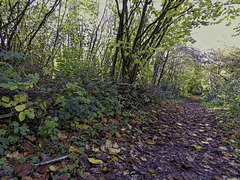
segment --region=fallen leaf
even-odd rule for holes
[[[26,138],[32,142],[36,140],[36,138],[33,134],[33,136],[26,135],[28,136],[25,136]]]
[[[208,146],[209,142],[205,141],[200,141],[204,144],[207,144]]]
[[[143,161],[149,161],[144,157],[143,156],[139,158],[142,160]]]
[[[124,172],[123,170],[123,175],[125,176],[129,174],[130,173],[129,170],[125,170]]]
[[[19,160],[23,158],[24,157],[23,154],[21,154],[17,151],[14,152],[10,154],[7,154],[6,156],[7,158],[11,158],[15,160]]]
[[[101,149],[102,152],[107,152],[107,150],[105,146],[106,145],[101,145],[100,149]]]
[[[26,177],[22,177],[22,180],[32,180],[32,178],[28,176],[24,176]]]
[[[193,156],[187,155],[186,158],[188,161],[193,162],[195,158],[191,157]]]
[[[157,174],[158,172],[155,170],[150,168],[146,169],[151,173],[153,174]]]
[[[84,172],[82,175],[82,178],[88,180],[98,180],[88,172]]]
[[[52,171],[57,171],[58,169],[58,167],[54,165],[52,165],[48,168]]]
[[[97,164],[98,165],[103,164],[103,161],[101,160],[96,159],[92,158],[88,158],[88,161],[93,164]]]
[[[115,132],[116,136],[119,138],[121,138],[121,136],[119,132]]]
[[[25,141],[22,145],[23,150],[26,151],[34,151],[33,145],[29,144],[31,143],[26,142]]]
[[[105,143],[105,148],[107,149],[112,148],[112,143],[108,138]]]
[[[67,139],[67,137],[64,133],[63,134],[60,130],[57,134],[60,139]]]
[[[28,176],[30,174],[32,167],[30,162],[26,162],[17,166],[16,167],[14,170],[14,173],[16,177],[21,177]]]
[[[119,147],[117,143],[114,143],[112,147],[118,149]]]
[[[224,167],[223,167],[218,168],[222,171],[229,171],[229,169]]]
[[[103,167],[102,169],[101,167],[101,171],[105,173],[109,171],[108,170],[107,167]]]
[[[110,153],[111,154],[117,154],[122,150],[120,149],[110,148],[108,149]]]
[[[110,161],[110,163],[114,162],[118,162],[118,158],[115,156],[114,155]]]
[[[132,129],[132,126],[128,124],[127,124],[130,130]]]
[[[107,155],[104,153],[97,153],[95,157],[98,159],[100,159],[104,161],[108,160],[107,159]]]
[[[92,147],[92,151],[95,152],[101,152],[99,148],[98,148],[93,145]]]
[[[227,147],[221,146],[218,148],[224,151],[227,151],[229,149],[225,148]]]
[[[116,179],[116,175],[114,174],[106,174],[105,177],[106,180],[112,180]]]
[[[202,129],[200,129],[199,132],[204,132],[204,130]]]
[[[44,173],[48,171],[48,166],[46,165],[41,165],[37,167],[36,172],[40,173]]]
[[[193,145],[190,146],[193,147],[198,150],[201,150],[203,148],[201,146]]]
[[[146,143],[150,145],[153,145],[157,143],[153,140],[146,140]]]
[[[66,175],[63,175],[56,177],[55,180],[68,180],[68,177]]]

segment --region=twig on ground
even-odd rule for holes
[[[37,164],[35,164],[35,166],[44,165],[52,163],[58,161],[63,160],[69,157],[69,155],[64,156],[59,158],[54,159],[44,162]]]

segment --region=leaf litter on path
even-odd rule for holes
[[[235,179],[240,178],[240,161],[230,153],[230,148],[224,142],[227,138],[224,131],[217,126],[219,119],[210,111],[207,108],[200,106],[199,101],[191,99],[187,101],[179,103],[173,102],[162,102],[156,105],[151,109],[141,109],[145,112],[140,118],[137,116],[126,123],[121,123],[121,119],[105,119],[101,122],[103,126],[108,127],[110,122],[114,122],[118,126],[116,132],[99,131],[92,137],[87,132],[96,124],[87,123],[76,131],[70,132],[60,131],[56,134],[58,138],[57,143],[63,143],[65,155],[61,156],[69,158],[52,157],[49,164],[41,164],[33,169],[34,164],[27,161],[24,163],[13,166],[14,172],[12,176],[21,177],[25,176],[34,179],[38,177],[45,178],[65,179],[69,178],[64,174],[59,172],[66,172],[70,173],[73,179],[117,179],[122,180],[129,179]],[[10,160],[20,160],[34,154],[39,154],[35,147],[45,148],[46,144],[45,140],[37,140],[34,136],[26,138],[31,142],[26,142],[22,144],[22,149],[25,153],[20,153],[16,150],[6,156]],[[85,140],[79,144],[73,140],[80,137]],[[79,173],[76,171],[82,167],[85,172]],[[56,162],[54,159],[61,160]],[[81,151],[82,147],[81,145],[85,148]]]

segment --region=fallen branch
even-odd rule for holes
[[[12,117],[15,113],[16,112],[11,112],[7,114],[0,115],[0,119],[9,118],[7,117]]]
[[[58,161],[63,160],[69,157],[69,155],[67,155],[65,156],[51,160],[37,164],[35,164],[35,166],[44,165],[52,163]]]

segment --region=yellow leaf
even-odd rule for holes
[[[150,145],[153,145],[157,143],[153,140],[147,140],[146,143]]]
[[[118,162],[118,158],[115,156],[114,155],[110,161],[110,163],[114,162]]]
[[[204,130],[202,129],[200,129],[199,132],[204,132]]]
[[[118,149],[119,147],[117,143],[114,143],[112,147]]]
[[[200,146],[194,145],[190,145],[193,147],[198,150],[201,150],[203,148]]]
[[[118,154],[121,150],[122,149],[109,148],[108,149],[111,155],[112,154]]]
[[[116,136],[119,138],[121,138],[121,136],[119,132],[115,132]]]
[[[128,175],[130,173],[129,170],[127,170],[123,172],[124,175]]]
[[[88,160],[90,163],[99,165],[103,164],[103,161],[101,160],[96,159],[92,158],[88,158]]]
[[[107,167],[102,167],[104,168],[101,168],[102,173],[103,172],[107,172],[108,171]]]
[[[48,168],[52,171],[55,171],[59,168],[56,166],[52,165]]]
[[[36,140],[36,138],[33,134],[33,136],[26,135],[28,136],[25,136],[26,138],[32,142]]]
[[[98,149],[100,148],[98,148],[93,145],[92,147],[92,151],[95,152],[102,152]]]
[[[106,123],[107,123],[107,118],[102,118],[102,121]]]
[[[14,158],[15,160],[19,160],[23,158],[24,156],[25,155],[21,154],[17,151],[14,152],[10,154],[7,154],[6,157],[10,158]]]
[[[140,157],[141,160],[144,161],[149,161],[144,157]]]
[[[108,138],[105,143],[105,148],[108,149],[112,147],[112,143]]]
[[[27,104],[23,104],[21,105],[17,105],[15,108],[15,110],[19,112],[24,110],[26,108]]]

